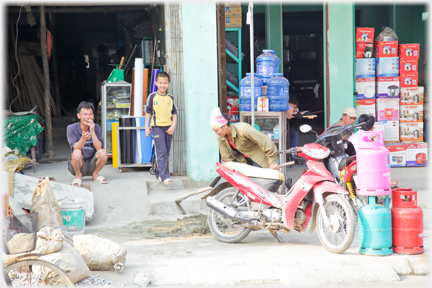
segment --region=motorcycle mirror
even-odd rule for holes
[[[362,114],[359,118],[359,123],[365,122],[362,124],[360,128],[365,131],[367,131],[371,130],[374,125],[375,121],[375,118],[371,115]]]
[[[312,130],[312,127],[311,126],[307,124],[304,124],[300,126],[299,129],[302,133],[306,133]]]

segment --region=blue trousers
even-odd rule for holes
[[[169,172],[167,166],[173,136],[166,133],[166,131],[171,127],[162,127],[154,126],[151,133],[152,133],[155,145],[157,165],[159,171],[155,174],[156,178],[161,177],[162,182],[167,178],[169,178]]]
[[[289,149],[290,148],[296,147],[298,144],[299,136],[299,132],[297,130],[289,128],[290,145]],[[292,154],[290,155],[291,161],[294,161],[294,156]]]

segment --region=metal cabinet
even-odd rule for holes
[[[105,144],[104,147],[106,150],[108,155],[112,157],[112,133],[111,124],[119,121],[120,116],[126,116],[130,115],[131,97],[131,93],[132,85],[124,81],[121,83],[102,83],[101,87],[102,97],[101,109],[102,119],[101,119],[103,138]]]
[[[255,122],[261,124],[261,132],[265,133],[273,133],[273,128],[277,125],[279,125],[279,140],[273,140],[278,147],[278,150],[287,150],[287,134],[288,132],[287,127],[286,112],[254,112]],[[240,111],[240,122],[245,122],[251,124],[251,120],[252,112],[246,111]],[[279,157],[279,164],[286,163],[286,154],[280,154]],[[286,167],[282,167],[281,170],[286,177]]]

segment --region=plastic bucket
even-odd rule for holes
[[[85,219],[86,199],[76,199],[69,202],[63,201],[65,202],[59,202],[60,212],[62,217],[63,225],[78,228],[85,229]]]

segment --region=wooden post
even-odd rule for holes
[[[218,51],[218,57],[219,93],[219,105],[221,113],[227,113],[227,93],[226,70],[226,56],[225,33],[225,5],[222,3],[218,3],[216,11],[217,23],[217,29]],[[241,51],[238,52],[241,58]],[[242,77],[239,75],[239,79]]]
[[[50,90],[49,67],[48,63],[47,42],[46,23],[44,6],[42,4],[40,7],[40,34],[41,50],[43,67],[44,81],[44,89],[45,111],[45,120],[46,138],[45,149],[47,153],[48,158],[53,158],[53,143],[51,111],[50,102]]]
[[[52,58],[53,69],[54,81],[55,94],[56,110],[56,114],[59,118],[61,115],[61,99],[60,95],[58,71],[57,51],[55,43],[55,39],[54,34],[56,15],[51,13],[49,14],[51,21],[51,34],[53,35]]]

